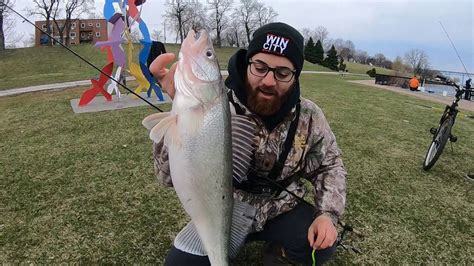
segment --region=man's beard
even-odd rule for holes
[[[280,95],[278,91],[274,88],[268,87],[259,87],[252,89],[248,81],[246,81],[247,101],[247,107],[253,112],[259,115],[265,116],[269,116],[274,114],[278,112],[283,105],[289,98],[293,90],[294,84],[284,95]],[[275,95],[270,99],[262,99],[259,95],[261,90],[271,93]]]

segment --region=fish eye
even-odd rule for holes
[[[214,55],[212,51],[211,50],[207,50],[206,52],[206,56],[210,59],[213,59]]]

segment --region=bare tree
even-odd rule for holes
[[[309,40],[310,36],[311,38],[313,33],[311,30],[311,29],[305,27],[300,30],[300,32],[302,35],[303,36],[305,45],[306,45]]]
[[[24,39],[23,40],[23,46],[26,47],[31,47],[35,46],[35,34],[33,33],[31,33],[28,38]]]
[[[382,67],[383,65],[383,63],[386,59],[385,55],[381,53],[376,53],[374,56],[374,63],[377,67],[378,66]]]
[[[212,29],[216,31],[216,38],[215,42],[218,47],[222,47],[222,32],[228,27],[229,23],[229,17],[228,13],[231,11],[233,0],[215,0],[211,1],[208,1],[209,5],[209,10],[211,11],[210,16],[210,24]]]
[[[0,51],[6,50],[5,49],[5,34],[11,26],[8,22],[8,18],[9,10],[7,7],[13,7],[14,3],[12,0],[0,0]]]
[[[29,16],[36,15],[38,15],[44,18],[46,22],[46,31],[49,35],[53,35],[52,34],[51,20],[53,19],[55,8],[60,0],[32,0],[33,4],[33,6],[26,8],[26,10]],[[53,40],[49,39],[47,44],[51,47]]]
[[[93,12],[93,8],[94,0],[63,0],[65,5],[64,7],[65,15],[65,21],[64,25],[65,31],[65,37],[66,35],[65,44],[69,45],[70,33],[72,26],[72,20],[79,17],[83,14],[86,13]],[[62,36],[62,31],[61,34]]]
[[[238,6],[235,10],[235,15],[238,16],[240,21],[244,28],[246,35],[248,44],[249,42],[250,44],[251,35],[255,29],[257,27],[258,23],[256,20],[255,16],[258,4],[258,0],[240,0],[240,6]]]
[[[181,42],[184,40],[185,28],[185,24],[187,23],[188,17],[186,16],[191,1],[185,0],[175,0],[171,1],[166,1],[166,7],[165,16],[168,20],[174,24],[177,35],[176,40],[179,38]]]
[[[258,1],[256,8],[256,18],[259,27],[274,21],[278,14],[272,7],[266,7],[263,3],[259,2]]]
[[[155,30],[152,30],[151,36],[153,40],[158,41],[162,39],[163,35],[161,31],[157,29],[153,29]]]
[[[204,28],[207,30],[206,25],[206,15],[204,7],[201,2],[197,1],[193,2],[191,1],[189,4],[189,8],[186,9],[185,15],[185,19],[186,23],[185,22],[184,28],[185,36],[186,36],[189,30],[192,29],[196,32]]]
[[[357,50],[355,53],[355,60],[359,63],[363,64],[367,64],[367,60],[369,56],[367,52],[362,50]]]
[[[405,54],[405,59],[407,63],[411,68],[413,72],[414,75],[421,74],[429,67],[429,63],[427,54],[422,50],[418,49],[412,49]]]
[[[326,40],[327,40],[329,33],[327,29],[323,26],[319,26],[315,28],[312,35],[314,41],[320,40],[323,45],[324,45]],[[329,50],[329,49],[331,45],[328,47],[329,48],[324,50]]]
[[[15,4],[15,0],[0,0],[0,51],[4,51],[7,46],[10,47],[23,39],[23,35],[19,33],[14,30],[15,24],[14,19],[10,15],[10,9],[7,7],[13,8]]]
[[[227,45],[231,46],[242,47],[246,46],[247,45],[245,32],[239,20],[239,19],[234,17],[231,21],[227,30],[225,33],[225,38]]]

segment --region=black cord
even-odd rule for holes
[[[16,11],[11,7],[2,2],[0,5],[1,5],[8,8],[13,12],[32,25],[55,42],[59,44],[64,48],[66,49],[98,71],[102,74],[106,76],[110,79],[118,84],[122,87],[142,100],[157,110],[161,112],[163,112],[162,110],[141,96],[133,91],[123,84],[97,67],[89,61],[78,54],[62,43],[58,41],[49,34],[37,26],[25,17]]]

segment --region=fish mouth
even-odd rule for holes
[[[208,33],[204,30],[203,30],[196,32],[194,30],[190,30],[187,35],[187,36],[183,41],[181,50],[186,51],[195,50],[201,47],[208,45],[210,41]]]

